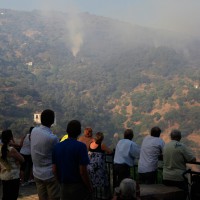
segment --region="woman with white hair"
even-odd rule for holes
[[[126,178],[122,180],[119,186],[115,188],[115,192],[114,196],[112,200],[140,200],[139,193],[140,193],[139,189],[139,185],[137,185],[136,181],[132,180],[134,179],[128,178]]]

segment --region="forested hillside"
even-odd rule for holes
[[[159,125],[166,135],[173,128],[179,128],[184,135],[199,134],[200,130],[200,40],[181,34],[131,25],[127,23],[83,13],[76,16],[72,16],[66,13],[59,13],[55,12],[43,13],[39,11],[23,12],[1,9],[0,20],[0,111],[0,123],[1,129],[10,128],[19,136],[25,133],[33,123],[33,114],[47,108],[51,108],[56,112],[57,124],[53,127],[59,136],[64,134],[67,122],[72,119],[79,119],[84,126],[91,126],[95,131],[103,131],[108,142],[112,143],[113,133],[121,133],[125,127],[133,128],[139,142],[141,134],[146,134],[152,126]]]

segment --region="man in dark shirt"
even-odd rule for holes
[[[76,120],[73,120],[69,122],[67,127],[68,139],[56,145],[54,149],[52,157],[53,157],[53,172],[57,177],[61,187],[61,200],[66,200],[64,199],[73,200],[78,200],[89,199],[92,191],[92,187],[89,178],[87,170],[87,166],[89,163],[88,152],[85,144],[81,142],[77,141],[77,137],[81,134],[81,126],[80,122]]]

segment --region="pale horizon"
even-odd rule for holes
[[[131,24],[160,29],[168,30],[192,35],[199,36],[200,32],[200,16],[199,11],[200,5],[200,1],[190,0],[192,1],[182,0],[166,0],[168,1],[152,0],[147,1],[143,0],[128,0],[124,1],[120,0],[100,0],[84,0],[84,2],[81,0],[57,0],[56,2],[52,0],[42,0],[44,1],[36,0],[3,0],[0,4],[0,8],[19,10],[23,11],[42,10],[51,10],[69,12],[72,10],[78,12],[86,12],[100,16],[108,17],[114,19],[131,23]]]

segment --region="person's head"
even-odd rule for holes
[[[9,129],[2,131],[2,143],[4,144],[8,144],[10,141],[11,140],[13,139],[13,135],[11,130]]]
[[[134,136],[133,130],[131,129],[126,129],[124,132],[124,139],[127,139],[132,140]]]
[[[44,110],[41,114],[41,124],[48,127],[52,127],[51,126],[54,122],[55,116],[54,111],[50,110],[51,109],[48,109]]]
[[[87,126],[84,130],[84,136],[87,137],[92,137],[93,133],[92,128],[88,127]]]
[[[77,138],[81,133],[81,123],[77,120],[73,120],[69,122],[67,126],[66,132],[68,133],[68,137],[71,138]]]
[[[172,129],[170,136],[171,136],[171,140],[173,140],[180,141],[181,139],[181,131],[180,131],[176,129],[174,129],[173,131]]]
[[[162,130],[158,127],[153,127],[151,130],[150,134],[152,135],[150,136],[156,137],[160,137],[161,131]]]
[[[97,132],[95,135],[94,139],[96,143],[96,144],[100,144],[103,140],[104,138],[104,134],[101,132]]]
[[[9,142],[13,139],[13,135],[11,130],[7,129],[9,130],[6,130],[2,131],[2,138],[1,138],[3,145],[1,151],[2,149],[2,154],[1,158],[4,160],[7,160],[8,146]]]
[[[136,200],[136,183],[133,179],[127,178],[126,178],[122,180],[119,186],[120,187],[115,188],[115,193],[116,191],[117,196],[119,196],[119,199],[124,200]]]

